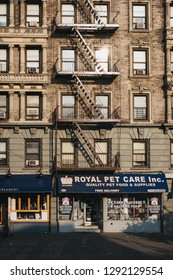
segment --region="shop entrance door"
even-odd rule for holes
[[[84,216],[85,224],[86,225],[94,225],[98,224],[99,216],[99,202],[98,200],[88,199],[85,202],[85,209],[84,213],[85,217]]]

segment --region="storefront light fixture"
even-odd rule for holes
[[[9,168],[6,175],[7,178],[10,178],[12,175],[10,171],[10,168]]]
[[[40,169],[38,173],[38,178],[42,178],[43,176],[42,170]]]

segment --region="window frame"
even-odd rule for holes
[[[110,220],[122,221],[126,220],[127,221],[135,221],[135,220],[139,221],[152,220],[152,216],[155,221],[157,215],[157,220],[161,222],[162,216],[162,198],[161,194],[157,193],[131,193],[127,194],[118,194],[115,196],[108,196],[107,199],[107,220],[112,221]],[[152,200],[158,201],[156,205],[152,205]]]
[[[42,15],[41,17],[42,13],[42,6],[39,1],[38,1],[34,3],[30,2],[32,3],[28,2],[26,4],[26,26],[29,27],[35,28],[36,27],[40,27],[42,23],[41,21]],[[37,15],[31,14],[33,15],[28,15],[28,6],[38,6],[39,9],[37,10],[39,10]],[[33,20],[29,20],[29,18],[35,18],[39,19],[35,21]]]
[[[133,96],[133,121],[148,121],[150,117],[149,114],[149,95],[147,93],[143,94],[139,93],[134,93]],[[140,98],[145,97],[146,99],[146,107],[135,107],[135,97],[140,97],[138,98],[142,97]],[[140,109],[140,108],[145,109],[145,113],[146,117],[145,118],[135,117],[135,108]]]
[[[3,25],[0,24],[0,25],[1,29],[3,27],[7,27],[9,24],[9,4],[4,2],[1,2],[0,5],[5,5],[6,7],[6,13],[4,14],[0,12],[0,18],[1,20],[1,17],[5,17],[5,24]],[[0,21],[1,24],[3,21],[2,22]],[[1,8],[0,10],[1,12]]]
[[[172,75],[173,73],[173,47],[171,48],[170,57],[170,65],[171,63],[170,67],[170,71]]]
[[[66,93],[62,93],[61,96],[61,118],[64,119],[74,119],[76,118],[77,110],[76,105],[77,107],[76,99],[74,95]],[[63,103],[63,99],[64,97],[68,97],[73,98],[74,102],[74,106],[70,106],[64,104],[66,103]],[[67,114],[62,112],[64,111],[62,110],[67,110]]]
[[[173,121],[173,95],[171,95],[171,118]]]
[[[5,163],[3,163],[1,164],[0,162],[0,168],[5,166],[6,168],[9,164],[9,140],[7,139],[0,139],[0,143],[4,143],[5,145],[5,151],[3,152],[0,151],[0,156],[3,155],[5,156]]]
[[[6,59],[1,59],[1,53],[0,56],[0,73],[8,73],[9,69],[9,50],[7,46],[2,46],[1,44],[0,49],[0,53],[1,51],[1,50],[5,50],[5,53]],[[5,65],[5,69],[3,71],[3,68]],[[2,67],[1,65],[2,63]],[[4,63],[4,66],[3,65]]]
[[[41,93],[30,93],[28,92],[25,97],[25,119],[28,120],[33,120],[38,121],[42,119],[42,97]],[[28,97],[35,97],[33,96],[38,97],[38,102],[39,100],[38,106],[29,106],[27,100]],[[34,108],[36,110],[38,110],[38,114],[28,114],[27,111],[29,110],[33,110],[34,112]]]
[[[61,51],[61,70],[64,72],[74,72],[76,69],[77,62],[76,59],[76,54],[75,49],[71,48],[72,49],[68,48],[62,48]],[[68,61],[67,58],[62,54],[66,51],[70,51],[73,52],[73,56],[72,58],[68,58]],[[66,69],[67,67],[67,71]],[[68,69],[69,67],[69,71]]]
[[[104,165],[108,166],[109,161],[110,157],[109,150],[110,152],[110,144],[109,140],[105,140],[95,139],[94,142],[94,148],[95,152],[99,157],[103,163]],[[106,143],[107,147],[107,151],[105,152],[98,152],[97,150],[97,146],[95,146],[99,143]],[[95,165],[99,165],[99,164],[95,158]],[[103,159],[105,158],[106,160]]]
[[[7,92],[0,92],[0,97],[3,96],[4,96],[6,101],[6,105],[4,106],[3,107],[0,102],[0,121],[7,120],[9,116],[9,97]],[[1,112],[3,116],[3,114],[4,112],[5,118],[4,115],[2,118],[1,114]]]
[[[148,29],[148,3],[142,2],[144,3],[139,3],[133,2],[132,5],[132,26],[133,30],[144,30]],[[134,15],[134,7],[138,7],[136,6],[140,7],[141,6],[145,7],[145,13],[144,17],[138,17]],[[139,27],[136,25],[140,23],[135,22],[135,19],[143,19],[143,21],[144,27]]]
[[[50,201],[50,195],[48,194],[40,194],[34,193],[32,194],[27,194],[15,195],[15,194],[11,196],[11,204],[10,202],[11,209],[10,213],[12,222],[13,221],[18,222],[28,221],[26,222],[47,222],[49,221]],[[37,203],[37,207],[33,207],[32,205],[33,199],[35,197]],[[26,207],[22,207],[22,199],[24,199],[25,197],[26,204],[27,202]]]
[[[95,48],[95,56],[96,60],[100,66],[104,69],[105,72],[108,72],[110,69],[110,48],[106,46],[104,47],[105,46],[101,47]],[[103,55],[106,54],[105,50],[107,50],[107,57],[106,59],[99,59],[97,56],[97,55],[101,57],[102,58]],[[96,66],[96,71],[100,71],[97,68]],[[100,51],[100,55],[99,53]],[[102,52],[104,53],[101,53]]]
[[[61,23],[64,24],[70,25],[75,23],[76,21],[76,7],[75,3],[72,3],[69,2],[65,3],[61,3]],[[73,11],[70,11],[75,13],[71,13],[70,15],[65,14],[64,16],[63,13],[63,6],[69,6],[67,5],[72,6],[73,6]],[[72,19],[72,21],[70,22],[67,21],[63,22],[63,18],[67,19],[68,17]],[[65,12],[70,12],[69,10],[67,11],[66,9]]]
[[[77,157],[76,152],[75,143],[74,141],[66,140],[62,140],[61,143],[61,166],[68,167],[68,166],[73,167],[71,166],[76,166],[76,161]],[[63,143],[64,145],[68,143],[71,144],[73,148],[73,152],[71,153],[70,154],[67,150],[67,153],[65,148],[65,152],[63,152]],[[68,162],[69,163],[64,163],[63,155],[64,157],[64,155],[68,156],[72,156],[72,158],[69,157]]]
[[[34,46],[36,47],[26,47],[26,70],[27,74],[38,74],[42,72],[42,51],[41,47],[37,46],[39,47]],[[33,60],[33,58],[34,54],[33,53],[32,59],[30,59],[28,58],[29,54],[29,50],[30,52],[32,51],[34,51],[32,52],[37,51],[38,53],[37,59]],[[36,66],[34,66],[34,63],[38,65]],[[32,66],[27,66],[30,65]],[[31,55],[30,56],[31,58]]]
[[[105,119],[109,119],[110,117],[110,94],[108,93],[103,94],[101,93],[96,93],[95,96],[95,102],[97,106],[103,115]],[[99,96],[99,98],[103,97],[107,97],[108,99],[107,106],[100,106],[102,105],[97,103],[97,99]],[[103,109],[104,111],[104,108],[107,112],[108,113],[104,113]]]
[[[149,167],[149,140],[133,140],[132,143],[132,164],[133,168],[142,168]],[[139,143],[143,143],[144,145],[144,151],[143,153],[135,152],[135,149],[134,144],[138,144]],[[142,160],[139,161],[135,160],[135,156],[137,156],[138,155],[143,156],[144,158],[143,162]],[[139,163],[140,161],[141,163],[141,164]]]
[[[25,167],[28,168],[40,168],[41,166],[41,139],[25,139]],[[29,153],[28,151],[29,147],[27,147],[27,144],[31,143],[35,143],[34,142],[38,144],[38,153]],[[32,157],[36,157],[35,156],[39,159],[33,159]],[[30,159],[29,156],[31,156],[31,157]]]
[[[103,2],[104,3],[100,2],[96,2],[95,1],[94,6],[96,10],[98,15],[99,15],[99,17],[103,22],[104,24],[108,24],[110,20],[110,14],[109,9],[110,11],[109,7],[110,7],[109,3]],[[100,6],[105,6],[107,7],[107,11],[105,12],[107,12],[105,16],[102,16],[102,13],[104,12],[99,12],[101,11],[97,10],[96,6],[97,7]]]
[[[132,66],[133,72],[132,72],[135,77],[138,76],[148,76],[149,74],[149,49],[147,48],[133,48],[132,51]],[[145,57],[144,61],[138,61],[138,57],[135,61],[135,53],[137,54],[138,52],[138,55],[140,51],[142,53],[146,56]],[[144,68],[135,66],[135,64],[140,65],[144,65]]]
[[[171,140],[170,143],[170,167],[173,168],[173,140]]]
[[[173,28],[173,3],[170,3],[170,27]]]

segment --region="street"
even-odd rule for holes
[[[141,260],[173,260],[173,236],[171,235],[160,233],[147,234],[113,233],[92,233],[59,233],[55,234],[47,233],[17,233],[11,238],[8,236],[4,237],[0,235],[0,259],[5,260],[77,260],[134,260],[132,259]]]

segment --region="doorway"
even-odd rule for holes
[[[98,225],[100,222],[100,214],[101,210],[100,203],[100,199],[99,197],[95,198],[93,197],[89,197],[85,199],[84,206],[84,223],[86,226],[93,225]]]

